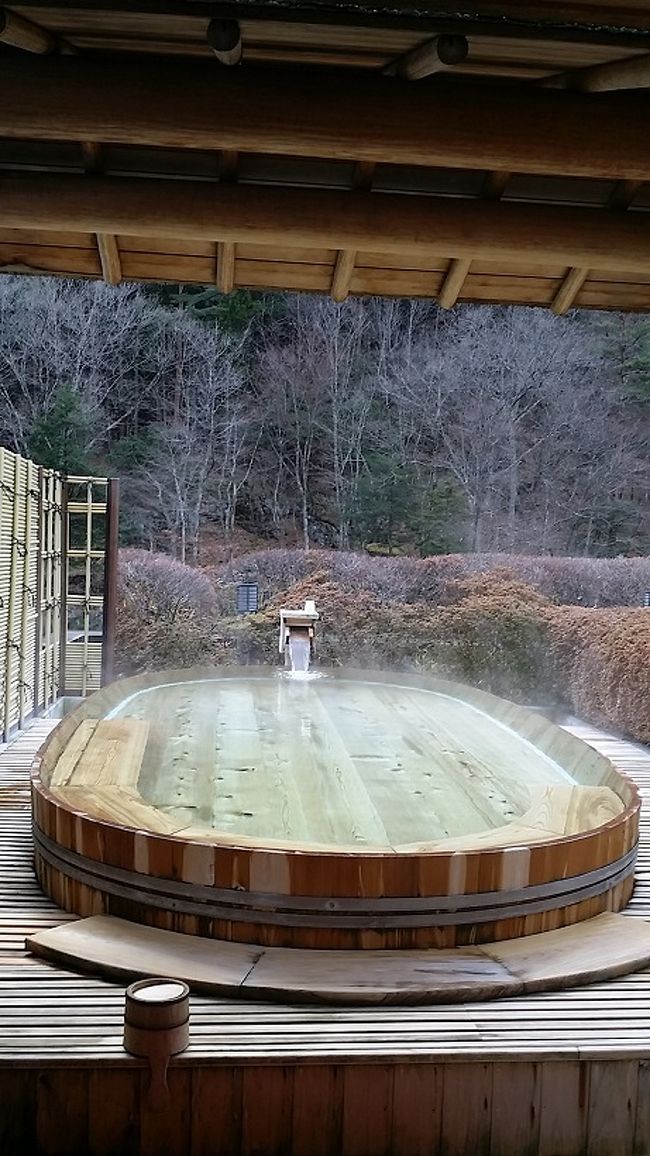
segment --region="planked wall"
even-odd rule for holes
[[[135,1064],[51,1066],[46,1061],[38,1068],[0,1068],[0,1152],[38,1154],[45,1156],[115,1156],[126,1153],[207,1156],[418,1156],[583,1156],[642,1156],[650,1151],[650,1059],[557,1059],[487,1062],[479,1056],[455,1062],[414,1062],[387,1055],[384,1062],[372,1063],[225,1066],[178,1063],[167,1073],[170,1096],[166,1110],[152,1111],[147,1101],[148,1071]]]
[[[32,715],[52,703],[58,696],[59,684],[62,563],[61,558],[61,480],[54,472],[40,468],[32,462],[0,447],[0,741],[4,741]]]

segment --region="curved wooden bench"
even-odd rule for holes
[[[402,952],[320,951],[260,947],[252,944],[216,943],[103,916],[84,919],[35,934],[25,941],[30,952],[74,969],[89,970],[120,981],[157,975],[186,981],[194,991],[244,998],[330,1004],[395,1003],[405,1004],[462,1002],[518,995],[539,990],[559,990],[605,980],[645,967],[650,963],[650,924],[608,913],[573,927],[472,948]]]

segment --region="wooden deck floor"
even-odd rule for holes
[[[467,1061],[638,1060],[650,1058],[650,969],[621,979],[579,990],[474,1004],[428,1008],[328,1009],[228,1001],[224,999],[193,997],[191,1010],[192,1046],[177,1063],[279,1064],[386,1063]],[[138,1064],[122,1051],[123,986],[77,975],[25,955],[24,935],[67,919],[39,890],[32,871],[28,777],[31,758],[53,724],[41,719],[0,754],[0,1066],[86,1065],[96,1060],[121,1065]],[[645,801],[637,885],[627,916],[650,919],[650,751],[578,724],[569,728],[605,754],[637,781]]]

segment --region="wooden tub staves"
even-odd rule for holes
[[[461,946],[547,931],[625,906],[631,894],[638,835],[639,798],[636,789],[601,755],[535,713],[473,689],[423,677],[338,671],[318,685],[314,709],[307,698],[286,699],[273,670],[228,668],[223,670],[175,671],[125,680],[98,693],[60,723],[40,752],[32,776],[36,870],[44,890],[63,907],[80,915],[107,913],[165,929],[252,944],[322,948],[405,948]],[[288,704],[300,717],[305,742],[273,737],[273,711]],[[204,756],[221,826],[205,822],[205,784],[198,773]],[[466,828],[486,814],[482,829],[444,833],[455,805]],[[390,728],[416,749],[413,765],[402,765]],[[485,731],[485,760],[474,756],[471,734],[479,725]],[[192,704],[203,696],[200,737],[189,725]],[[181,697],[181,725],[171,721],[170,686]],[[327,840],[330,831],[353,832],[355,841]],[[171,768],[156,779],[157,764]],[[265,822],[272,835],[259,834]],[[434,837],[421,838],[429,825]]]

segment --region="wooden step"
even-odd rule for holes
[[[485,1000],[543,990],[561,990],[600,981],[641,969],[650,963],[650,924],[614,914],[604,914],[575,926],[480,947],[418,951],[326,951],[273,948],[204,939],[143,926],[109,916],[95,916],[36,933],[25,940],[29,952],[80,971],[90,971],[121,980],[153,975],[185,980],[193,990],[246,998],[328,1004],[433,1003]]]

